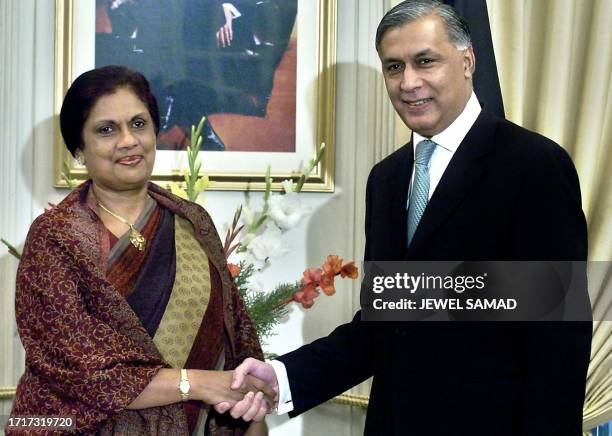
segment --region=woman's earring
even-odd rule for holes
[[[76,159],[79,164],[79,165],[83,166],[85,165],[85,161],[84,157],[80,152],[78,155],[77,153]]]

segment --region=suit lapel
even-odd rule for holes
[[[406,253],[407,257],[411,258],[452,214],[466,196],[474,187],[485,171],[485,167],[480,158],[489,152],[494,143],[495,126],[497,122],[495,118],[483,109],[476,121],[458,148],[445,171],[432,197],[428,203],[414,236],[411,244]]]
[[[414,156],[413,144],[410,140],[399,152],[398,158],[396,159],[397,165],[390,171],[386,175],[386,181],[382,186],[386,191],[386,195],[382,198],[388,198],[387,204],[389,208],[387,215],[390,218],[387,224],[392,231],[386,232],[389,237],[388,244],[388,260],[394,260],[401,259],[406,249],[407,231],[407,195],[413,166]]]

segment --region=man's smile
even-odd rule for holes
[[[410,107],[414,107],[414,108],[422,106],[429,102],[433,100],[433,98],[422,98],[424,99],[412,100],[404,100],[402,101]]]

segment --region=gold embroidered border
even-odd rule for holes
[[[175,283],[166,309],[154,338],[154,343],[166,361],[175,368],[183,368],[199,329],[210,298],[211,286],[208,258],[194,236],[194,229],[190,222],[175,214],[176,267]]]

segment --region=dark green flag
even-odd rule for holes
[[[496,63],[491,34],[486,0],[444,0],[444,3],[453,6],[469,23],[476,59],[476,70],[474,78],[474,88],[477,96],[482,105],[492,112],[499,116],[504,117],[504,109]]]

